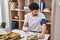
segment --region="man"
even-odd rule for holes
[[[45,14],[39,13],[39,7],[37,3],[31,3],[29,6],[29,8],[31,12],[31,13],[26,14],[25,17],[23,28],[23,29],[26,33],[27,31],[36,32],[41,32],[39,38],[44,38],[44,36],[46,29],[46,19],[44,15]]]

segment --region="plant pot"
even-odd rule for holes
[[[2,26],[2,28],[5,28],[5,26]]]

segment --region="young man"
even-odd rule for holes
[[[30,8],[31,13],[26,14],[25,17],[23,28],[23,29],[26,33],[28,31],[35,32],[41,32],[39,38],[44,38],[44,36],[46,29],[46,20],[44,14],[40,13],[39,12],[39,7],[37,3],[31,3],[29,6],[29,10]]]

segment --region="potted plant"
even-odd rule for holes
[[[6,22],[2,22],[1,24],[2,28],[5,28],[6,24]]]

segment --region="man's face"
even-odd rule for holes
[[[38,10],[33,10],[32,13],[33,16],[37,16],[38,14]]]

